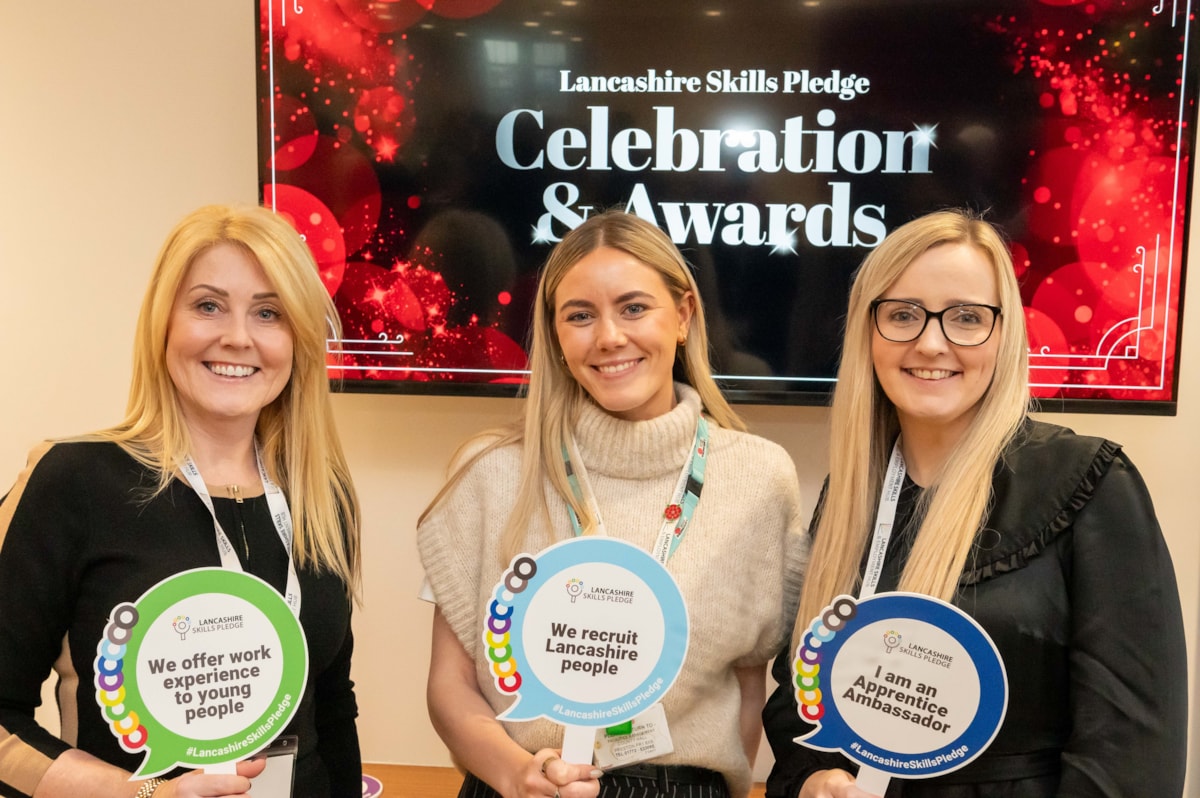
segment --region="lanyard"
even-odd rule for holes
[[[676,484],[671,500],[664,514],[665,518],[651,553],[664,565],[681,543],[699,500],[704,480],[706,456],[708,448],[708,427],[705,418],[699,416],[692,446]],[[608,535],[598,506],[589,485],[586,470],[580,457],[573,463],[564,445],[563,455],[569,482],[576,497],[587,503],[596,521],[598,535]],[[583,529],[574,510],[568,507],[575,536],[583,535]]]
[[[255,445],[256,463],[274,525],[288,556],[288,573],[285,595],[286,601],[294,614],[299,617],[301,598],[299,582],[292,555],[293,527],[289,508],[282,490],[271,480],[262,463],[257,439]],[[189,455],[180,469],[212,516],[215,534],[222,567],[242,572],[241,564],[230,541],[219,523],[211,496],[197,466]]]
[[[900,450],[900,442],[899,437],[894,445],[881,491],[874,533],[872,538],[870,551],[858,598],[866,598],[874,594],[882,572],[885,557],[892,532],[899,497],[906,472],[905,462]]]

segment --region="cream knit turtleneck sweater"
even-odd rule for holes
[[[767,663],[781,648],[793,624],[807,551],[796,471],[787,453],[778,445],[753,435],[722,429],[710,423],[710,444],[703,492],[686,537],[667,565],[687,603],[690,625],[689,649],[680,675],[663,702],[675,751],[654,762],[705,767],[724,773],[734,798],[746,795],[752,781],[738,732],[740,696],[734,668]],[[475,661],[480,691],[499,714],[512,701],[495,690],[481,642],[485,611],[505,564],[500,558],[500,537],[517,489],[520,447],[510,446],[490,451],[477,461],[418,529],[418,544],[430,586],[441,611]],[[701,399],[691,387],[677,384],[678,406],[658,418],[634,423],[618,419],[588,403],[573,425],[576,444],[609,534],[650,550],[694,434]],[[573,534],[566,506],[557,496],[548,496],[552,530],[542,518],[530,519],[525,550],[536,551]],[[529,751],[561,746],[561,727],[548,721],[505,724],[510,736]]]

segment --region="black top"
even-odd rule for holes
[[[220,565],[211,515],[188,484],[175,479],[162,494],[149,498],[156,477],[113,443],[86,442],[54,445],[21,479],[0,506],[0,738],[6,747],[0,755],[0,791],[7,795],[29,795],[51,760],[72,745],[120,767],[135,771],[145,755],[124,753],[102,715],[95,698],[94,659],[110,610],[121,601],[133,601],[160,580],[187,569]],[[360,795],[361,769],[355,720],[358,711],[349,672],[353,642],[346,585],[334,574],[298,568],[302,599],[300,621],[307,638],[310,676],[302,700],[285,733],[299,736],[295,796]],[[237,503],[231,499],[213,499],[219,518],[245,569],[283,592],[287,575],[287,556],[273,524],[264,496]],[[64,740],[50,734],[33,720],[41,686],[65,648],[69,655],[60,661],[59,704]]]
[[[924,781],[892,778],[886,798],[1005,798],[1180,796],[1183,787],[1187,732],[1187,664],[1180,606],[1172,564],[1141,476],[1114,442],[1075,435],[1062,427],[1030,421],[997,469],[993,482],[993,508],[961,578],[954,604],[975,618],[995,642],[1007,669],[1010,694],[1004,723],[987,752],[960,770]],[[766,784],[769,798],[794,798],[811,773],[826,768],[858,769],[841,754],[810,750],[792,741],[813,728],[800,719],[791,682],[793,652],[784,650],[774,664],[773,674],[779,684],[764,709],[764,724],[777,761]],[[878,591],[894,590],[913,544],[912,513],[920,489],[906,480]]]

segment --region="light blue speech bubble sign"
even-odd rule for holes
[[[94,685],[100,710],[125,752],[147,754],[134,777],[143,778],[167,772],[177,766],[201,768],[243,759],[263,748],[282,732],[299,704],[307,681],[308,659],[304,631],[281,595],[256,576],[218,568],[202,568],[181,572],[153,586],[134,602],[116,605],[97,648]]]
[[[801,717],[818,728],[796,740],[809,747],[842,753],[862,766],[899,777],[926,778],[961,768],[983,752],[998,732],[1007,708],[1007,681],[1004,665],[993,642],[975,621],[953,605],[925,596],[907,593],[886,593],[859,600],[840,595],[811,625],[801,639],[793,665],[795,692]]]
[[[498,717],[514,722],[545,718],[568,726],[589,727],[610,726],[628,721],[662,698],[678,676],[688,645],[688,618],[682,595],[672,576],[656,559],[632,544],[606,537],[586,537],[560,542],[535,555],[518,555],[496,587],[484,624],[483,640],[497,689],[518,699]]]

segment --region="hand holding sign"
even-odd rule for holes
[[[97,703],[125,751],[148,754],[135,776],[154,776],[177,767],[210,767],[246,758],[269,744],[284,729],[301,699],[307,678],[307,648],[302,628],[283,598],[271,586],[254,576],[217,568],[204,568],[182,572],[152,587],[135,602],[115,606],[97,649],[95,682]]]

